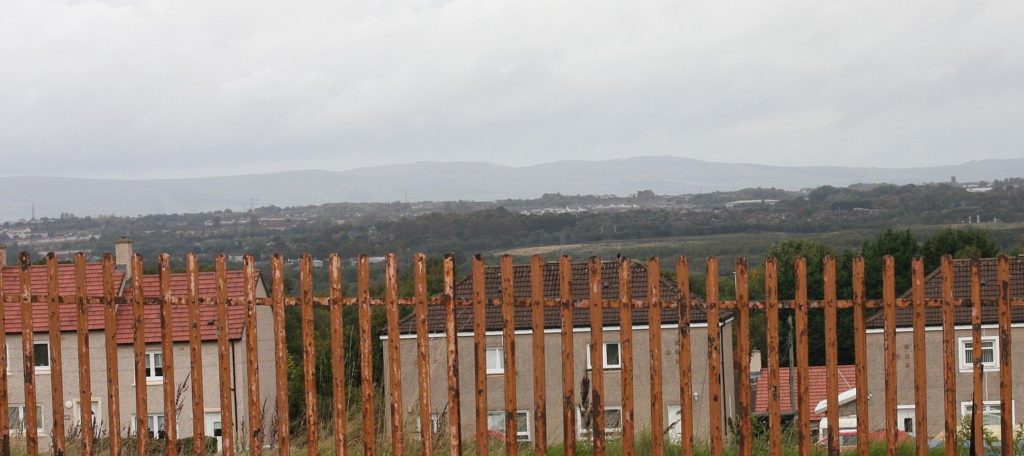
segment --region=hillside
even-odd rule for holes
[[[254,175],[183,179],[130,180],[51,177],[5,177],[0,180],[0,189],[7,197],[0,201],[0,221],[30,218],[33,204],[39,217],[55,217],[62,213],[72,213],[79,216],[190,213],[273,205],[281,207],[340,202],[495,200],[513,198],[535,198],[548,193],[607,195],[626,195],[647,188],[659,194],[690,194],[758,187],[794,190],[824,185],[845,186],[857,183],[888,183],[899,184],[949,181],[953,175],[960,181],[990,180],[1024,176],[1024,159],[970,161],[959,165],[910,168],[797,167],[719,163],[676,157],[660,156],[601,161],[562,161],[523,167],[511,167],[479,162],[425,162],[339,171],[306,170]]]

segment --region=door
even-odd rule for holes
[[[205,415],[205,435],[216,438],[217,446],[217,452],[221,452],[223,443],[222,438],[222,418],[220,412],[207,412]]]

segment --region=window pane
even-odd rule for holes
[[[147,377],[152,378],[158,378],[163,377],[162,354],[160,353],[148,353],[146,357],[147,369]]]
[[[36,367],[50,367],[49,350],[49,345],[45,343],[36,343],[34,346],[34,362]]]
[[[617,366],[621,364],[620,359],[619,343],[610,343],[606,345],[606,360],[605,364],[609,366]]]
[[[486,352],[486,366],[487,370],[497,371],[498,370],[503,370],[503,348],[488,348]]]
[[[994,349],[990,346],[984,346],[987,345],[983,343],[982,354],[982,363],[994,363]]]
[[[622,427],[621,418],[621,410],[615,409],[605,409],[605,427],[608,429],[618,429]]]
[[[517,412],[516,418],[517,420],[517,434],[528,435],[528,416],[526,412]]]
[[[492,411],[488,413],[487,419],[488,425],[488,430],[499,432],[505,432],[505,421],[504,412],[496,411]]]
[[[24,426],[22,414],[23,407],[17,406],[9,407],[9,425],[10,429],[17,430],[24,430]]]

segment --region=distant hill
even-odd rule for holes
[[[121,180],[51,177],[0,177],[0,190],[5,197],[0,202],[0,220],[14,220],[29,217],[34,203],[37,216],[56,216],[65,211],[78,215],[131,215],[192,212],[247,208],[253,198],[257,205],[293,206],[345,201],[351,202],[467,200],[486,201],[509,198],[536,198],[544,193],[625,195],[645,188],[660,194],[682,194],[735,190],[748,187],[774,187],[793,190],[824,185],[845,186],[857,183],[909,183],[948,182],[953,175],[960,181],[990,180],[1024,176],[1024,159],[978,160],[957,165],[908,168],[825,167],[797,167],[720,163],[678,157],[657,156],[599,161],[560,161],[525,167],[512,167],[480,162],[425,162],[364,168],[338,172],[318,170],[293,171],[265,174],[186,179]]]

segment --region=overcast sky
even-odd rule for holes
[[[956,163],[972,159],[1024,157],[1024,2],[901,1],[799,2],[481,0],[313,1],[289,2],[184,0],[108,1],[1,0],[0,19],[0,174],[105,177],[167,177],[233,174],[309,168],[342,169],[423,160],[477,160],[524,166],[560,159],[602,159],[646,155],[674,155],[718,161],[781,164],[904,166]]]

